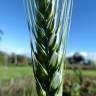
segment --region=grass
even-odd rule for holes
[[[15,78],[18,79],[23,77],[32,76],[33,76],[32,72],[33,74],[32,69],[31,67],[0,67],[0,80],[7,79],[7,80]]]
[[[29,76],[33,76],[33,72],[31,67],[0,67],[0,80],[7,79],[9,79],[16,78],[16,79]],[[96,71],[94,70],[84,70],[82,71],[83,75],[83,76],[88,77],[96,77]],[[72,70],[67,70],[66,72],[67,74],[71,74],[72,76],[73,72]]]
[[[1,95],[0,96],[9,96],[13,96],[12,93],[13,95],[14,92],[15,96],[37,96],[36,93],[34,80],[33,77],[32,79],[33,75],[32,67],[0,67],[0,90],[1,88],[0,93],[1,91],[4,95]],[[22,91],[22,95],[17,95],[19,94],[18,91],[18,89],[21,93]],[[9,92],[7,94],[7,95],[4,94],[6,94],[7,93],[5,92]],[[32,94],[33,95],[28,95],[28,94]],[[27,94],[27,95],[24,94],[28,93]],[[10,94],[12,95],[9,95],[8,94]]]
[[[88,77],[93,78],[93,77],[96,78],[96,70],[82,70],[82,73],[84,77]],[[73,73],[73,71],[71,70],[67,70],[66,73],[72,75]]]
[[[21,81],[19,80],[24,80],[22,78],[26,77],[24,78],[29,77],[33,77],[33,72],[31,67],[0,67],[0,84],[1,88],[5,89],[3,87],[5,86],[6,82],[6,80],[10,80],[15,79],[19,81],[17,83]],[[90,77],[95,77],[96,79],[96,71],[94,70],[85,70],[87,71],[83,70],[83,72],[82,70],[83,76]],[[34,83],[32,83],[31,89],[32,87],[32,96],[37,96],[36,93],[35,86],[34,88]],[[67,70],[66,73],[71,75],[72,77],[73,75],[74,74],[72,70]],[[31,81],[30,83],[28,80],[27,78],[27,81],[23,81],[26,82],[25,84],[26,85],[26,83],[29,82],[28,84],[30,84],[31,85]],[[8,88],[10,91],[9,85]],[[18,88],[18,84],[16,84],[17,86]],[[27,86],[26,87],[30,86],[29,85]],[[27,89],[30,91],[28,88]],[[23,84],[22,86],[24,86]],[[17,94],[16,96],[18,96]]]
[[[24,87],[28,87],[29,88],[30,86],[32,86],[32,96],[36,96],[34,94],[37,94],[33,92],[36,92],[36,91],[34,91],[35,89],[34,89],[34,83],[32,83],[33,85],[31,85],[31,82],[28,81],[30,77],[33,77],[33,71],[32,71],[32,67],[17,67],[15,66],[15,67],[2,67],[0,66],[0,87],[4,89],[4,86],[6,86],[6,89],[7,87],[9,88],[9,90],[13,91],[10,89],[10,83],[11,81],[8,80],[15,80],[19,82],[16,84],[16,87],[15,84],[16,82],[14,81],[15,82],[13,86],[15,86],[15,88],[18,87],[18,89],[20,88],[18,86],[20,85],[18,85],[19,83],[22,80],[22,82],[25,82],[26,81],[27,82],[22,85],[22,87],[24,86]],[[23,78],[25,79],[25,78],[28,78],[28,80],[27,81],[25,80],[23,81]],[[9,85],[8,86],[6,86],[6,83],[9,83]],[[30,86],[29,85],[27,86],[26,83],[30,84]],[[8,96],[11,96],[11,95],[8,95]],[[14,92],[15,93],[16,90]],[[18,96],[17,94],[16,96]],[[30,91],[29,89],[28,90]],[[24,84],[26,84],[24,85]],[[6,94],[4,93],[4,94]],[[33,80],[33,79],[32,79]],[[7,80],[7,81],[6,81]],[[32,81],[33,82],[33,81]],[[8,87],[9,86],[9,87]],[[29,86],[29,87],[28,86]],[[14,87],[13,87],[14,88]],[[22,88],[23,89],[23,88]],[[9,92],[9,91],[8,91]],[[4,95],[5,96],[5,95]]]

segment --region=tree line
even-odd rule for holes
[[[0,66],[27,66],[31,64],[31,58],[24,55],[16,54],[14,53],[8,54],[5,52],[0,51]]]
[[[0,51],[0,67],[1,65],[4,66],[25,66],[32,65],[31,58],[32,57],[25,56],[27,55],[19,54],[12,53],[10,54],[5,53],[7,52]],[[84,55],[83,57],[79,52],[74,53],[72,56],[70,56],[66,57],[65,62],[67,66],[67,68],[71,68],[75,66],[82,66],[84,69],[84,67],[87,68],[96,68],[96,65],[94,61],[93,63],[93,61],[89,59],[85,59]]]
[[[73,55],[66,58],[67,68],[70,68],[79,67],[83,69],[96,69],[96,62],[90,59],[86,58],[81,54],[79,52],[75,52]]]

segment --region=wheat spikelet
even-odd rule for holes
[[[64,60],[66,45],[66,38],[68,34],[67,34],[70,27],[70,19],[72,11],[72,0],[24,0],[24,3],[26,11],[29,31],[30,33],[30,38],[31,50],[33,69],[34,73],[36,82],[36,85],[38,96],[62,96],[63,77],[64,64]]]

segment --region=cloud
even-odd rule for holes
[[[0,47],[0,51],[7,52],[5,53],[12,54],[10,53],[20,54],[28,56],[30,56],[30,49],[28,50],[29,49],[16,48],[12,48],[1,46]]]
[[[80,52],[80,54],[86,58],[87,58],[88,54],[87,52]]]
[[[90,59],[94,61],[96,61],[96,52],[91,52],[89,53],[88,54],[88,59]]]
[[[23,50],[19,49],[15,50],[15,53],[18,54],[23,54],[25,52]]]
[[[67,55],[67,57],[73,56],[72,55],[76,52],[69,52],[65,55]]]

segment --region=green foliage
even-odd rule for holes
[[[30,67],[0,67],[0,96],[20,96],[18,95],[23,96],[37,96],[36,94],[35,85],[33,77],[34,77],[32,68]]]
[[[0,81],[5,80],[3,79],[8,80],[9,80],[13,78],[13,79],[24,78],[22,77],[32,76],[33,78],[33,72],[31,67],[0,67]]]
[[[2,65],[6,66],[4,65],[7,65],[8,62],[7,61],[8,57],[7,59],[8,55],[4,52],[0,51],[0,67]]]
[[[35,84],[33,76],[33,72],[31,67],[0,67],[0,92],[0,96],[20,96],[18,95],[23,96],[23,95],[26,96],[37,96],[36,93]],[[91,71],[90,70],[86,71],[82,71],[82,74],[87,73],[87,71],[89,76],[87,80],[86,77],[85,75],[81,75],[84,76],[83,83],[81,84],[77,81],[74,79],[77,78],[75,74],[75,77],[73,76],[74,74],[75,73],[69,70],[68,71],[65,77],[63,78],[65,79],[63,92],[63,96],[87,96],[87,95],[91,96],[95,96],[96,92],[96,78],[95,78],[96,76],[92,77],[91,74],[89,74]],[[96,71],[94,71],[95,76],[96,75]],[[1,95],[2,92],[3,95]],[[95,79],[92,79],[93,78]],[[13,94],[15,95],[12,95]]]
[[[88,70],[84,72],[84,70],[82,71],[81,69],[81,73],[79,69],[78,71],[80,72],[77,72],[77,68],[72,75],[72,70],[69,74],[69,76],[67,72],[64,84],[64,93],[63,91],[64,95],[65,96],[95,96],[96,92],[96,82],[93,81],[96,81],[96,79],[94,75],[92,78],[91,74],[87,74],[87,75],[86,77],[84,73],[88,73],[87,72],[89,73],[93,70]],[[79,75],[82,73],[84,75]],[[79,78],[84,78],[82,80]],[[91,76],[88,76],[89,75]],[[93,78],[95,79],[92,79]],[[83,82],[80,82],[81,81]]]
[[[0,51],[0,66],[26,66],[30,65],[31,62],[32,64],[31,58],[23,55],[17,55],[14,53],[10,54],[10,55],[4,52]]]

